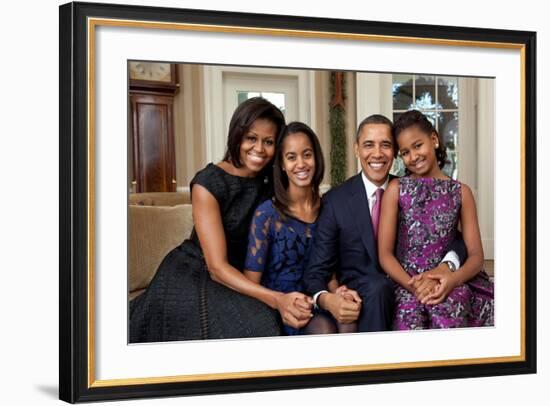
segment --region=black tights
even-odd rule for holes
[[[339,323],[331,316],[329,314],[321,313],[317,313],[311,320],[303,329],[303,334],[309,335],[318,334],[352,333],[357,331],[357,326],[356,322],[347,324]]]

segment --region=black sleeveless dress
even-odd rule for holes
[[[147,342],[273,336],[281,335],[280,317],[277,312],[258,300],[241,294],[212,280],[209,275],[197,235],[194,229],[191,236],[167,255],[162,262],[147,291],[130,302],[129,342],[133,343]],[[215,197],[220,207],[227,246],[228,262],[237,269],[242,271],[246,254],[249,226],[255,209],[261,201],[268,197],[263,179],[233,176],[214,164],[208,164],[205,168],[197,173],[191,183],[191,190],[196,183],[203,186]]]

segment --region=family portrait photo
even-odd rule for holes
[[[142,61],[128,61],[128,340],[130,344],[173,341],[490,327],[494,326],[494,137],[494,78],[414,73],[384,73],[274,68]]]

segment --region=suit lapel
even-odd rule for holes
[[[352,181],[352,194],[348,203],[351,209],[350,213],[353,218],[362,241],[370,256],[377,264],[378,262],[377,251],[374,239],[374,235],[371,217],[368,202],[364,185],[361,177],[361,173],[357,174]]]

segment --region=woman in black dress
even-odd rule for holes
[[[130,342],[156,342],[163,341],[272,336],[281,334],[280,314],[297,309],[292,308],[293,298],[267,289],[247,279],[242,273],[247,246],[247,237],[252,215],[260,202],[270,197],[272,189],[271,185],[272,159],[275,153],[276,138],[284,125],[284,118],[280,110],[265,99],[257,97],[241,103],[234,113],[230,123],[227,150],[223,160],[215,165],[211,163],[197,173],[191,182],[191,197],[193,208],[194,229],[190,237],[165,257],[146,292],[130,303]]]

